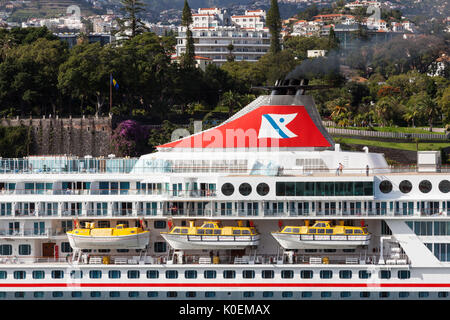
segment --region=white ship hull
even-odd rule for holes
[[[250,246],[258,246],[260,237],[259,235],[253,236],[196,236],[188,235],[166,234],[160,234],[169,244],[173,249],[178,250],[212,249],[216,250],[223,249],[243,249]]]
[[[70,244],[73,249],[145,249],[149,242],[150,233],[147,232],[137,234],[120,236],[92,236],[76,235],[69,233],[67,234]]]
[[[330,249],[334,248],[347,249],[351,249],[360,246],[367,246],[370,242],[370,235],[361,236],[331,235],[301,235],[277,233],[272,233],[272,235],[284,249]]]

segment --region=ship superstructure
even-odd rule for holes
[[[261,96],[219,126],[159,146],[157,152],[134,159],[104,158],[34,157],[0,160],[0,298],[13,299],[365,299],[447,299],[450,286],[450,193],[449,170],[428,161],[424,167],[401,169],[390,167],[382,154],[372,153],[366,148],[360,152],[342,151],[323,126],[311,97],[304,95],[305,84],[289,84],[274,89],[271,95]],[[68,237],[80,226],[89,226],[87,233],[110,237],[116,242],[119,229],[144,233],[148,239],[148,245],[102,245],[92,236],[86,249],[71,244]],[[278,233],[295,235],[294,244],[305,240],[306,246],[283,245],[273,236]],[[175,234],[174,241],[171,246],[168,236]],[[309,230],[301,235],[300,228]]]

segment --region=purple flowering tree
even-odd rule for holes
[[[142,150],[146,149],[146,145],[148,136],[148,131],[142,126],[134,120],[126,120],[121,122],[113,132],[111,140],[111,144],[112,152],[118,156],[139,156]]]

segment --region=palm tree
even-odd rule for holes
[[[432,132],[433,126],[433,122],[440,114],[440,109],[439,107],[433,99],[427,94],[422,94],[418,102],[418,107],[421,112],[426,118],[428,121],[429,127],[429,131]]]
[[[230,90],[224,93],[221,100],[221,105],[228,108],[228,117],[231,117],[234,113],[235,109],[241,108],[242,106],[240,100],[241,97],[239,93]]]

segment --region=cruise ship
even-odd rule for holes
[[[439,165],[439,152],[419,152],[417,167],[399,168],[389,166],[383,154],[373,153],[366,147],[359,152],[343,151],[326,130],[304,81],[291,81],[276,84],[267,95],[262,95],[218,126],[180,137],[158,147],[156,152],[138,158],[42,156],[0,160],[0,300],[129,300],[320,300],[429,300],[450,299],[450,169]]]

